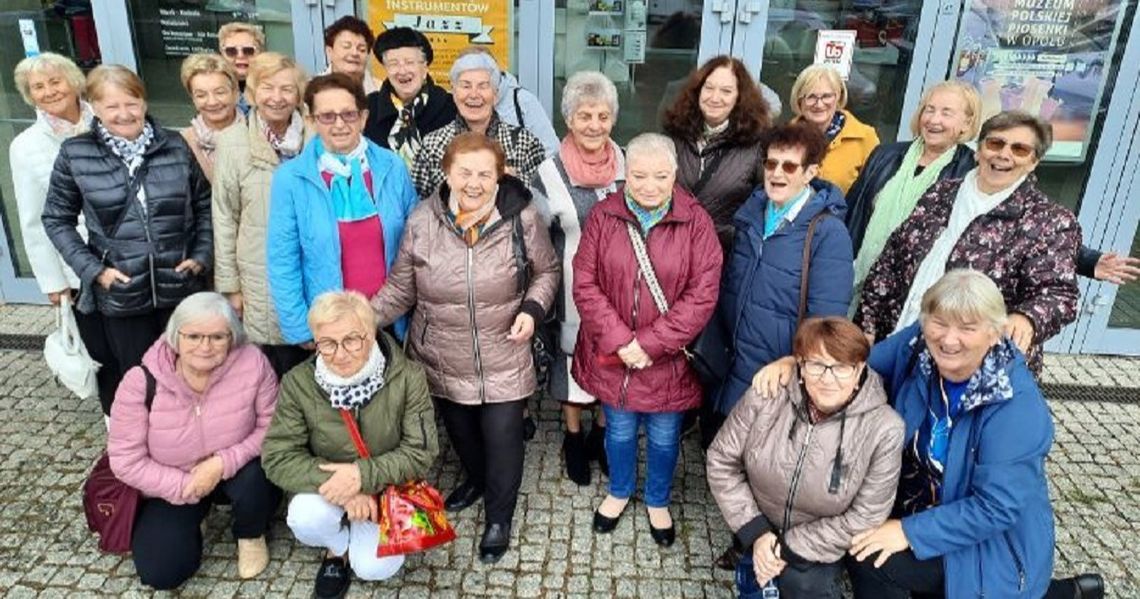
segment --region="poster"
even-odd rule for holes
[[[390,28],[400,26],[413,28],[424,34],[432,44],[434,59],[429,72],[435,83],[450,91],[449,71],[458,53],[470,45],[481,45],[489,50],[503,71],[511,70],[510,44],[514,38],[513,23],[513,3],[494,0],[469,0],[462,2],[443,0],[370,0],[367,13],[369,26],[378,35]],[[377,78],[387,77],[377,60],[373,67]]]
[[[850,76],[857,31],[853,30],[820,30],[818,33],[813,64],[820,65],[828,65],[834,67],[845,82]]]
[[[968,0],[968,9],[964,11],[952,60],[953,77],[974,84],[982,96],[983,120],[1003,110],[1023,110],[1050,122],[1054,130],[1054,144],[1044,159],[1057,162],[1083,162],[1088,151],[1095,117],[1100,109],[1106,82],[1124,16],[1122,0]]]

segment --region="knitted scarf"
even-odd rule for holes
[[[573,139],[573,135],[569,134],[562,140],[559,152],[564,167],[571,180],[580,186],[595,189],[606,187],[612,184],[618,175],[618,151],[612,142],[607,141],[603,150],[597,155],[587,156]]]
[[[386,360],[377,342],[373,342],[368,359],[359,371],[347,377],[342,377],[333,373],[326,364],[322,355],[318,354],[316,360],[315,379],[319,387],[329,394],[330,403],[333,408],[350,410],[365,407],[385,384],[384,375]]]

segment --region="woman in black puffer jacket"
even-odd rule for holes
[[[120,376],[136,364],[163,329],[174,307],[185,297],[206,287],[205,271],[212,265],[211,188],[188,146],[179,134],[164,130],[146,115],[146,98],[141,79],[122,66],[101,66],[89,73],[86,92],[96,114],[91,131],[65,141],[54,165],[42,218],[47,235],[82,282],[77,307],[82,312],[101,316],[79,331],[86,345],[113,359],[101,365]],[[81,213],[89,235],[85,241],[76,228]],[[103,413],[109,414],[110,399],[104,400]]]

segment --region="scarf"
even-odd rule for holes
[[[112,134],[100,121],[96,121],[96,131],[104,143],[110,148],[111,152],[122,160],[127,167],[129,173],[132,177],[142,163],[145,151],[154,140],[154,129],[149,121],[145,122],[142,133],[135,140],[129,140]]]
[[[573,135],[569,134],[562,140],[559,152],[563,165],[572,181],[579,186],[594,189],[607,187],[613,183],[618,175],[618,153],[613,142],[607,141],[604,148],[599,155],[587,156],[573,140]]]
[[[1010,186],[991,195],[981,192],[977,185],[977,168],[968,172],[959,186],[948,222],[922,261],[916,272],[894,330],[896,332],[908,326],[918,318],[923,294],[945,274],[946,263],[958,241],[972,222],[978,217],[989,212],[1006,200],[1021,185],[1025,178],[1021,177]]]
[[[39,109],[35,110],[38,117],[46,122],[54,135],[63,139],[69,138],[84,133],[90,129],[90,125],[95,116],[91,105],[85,101],[79,100],[80,114],[78,121],[74,123],[62,118],[54,116],[47,112]]]
[[[763,239],[768,239],[778,229],[780,225],[792,211],[803,204],[811,196],[811,187],[806,187],[795,197],[786,202],[783,206],[777,206],[774,202],[770,201],[766,204]]]
[[[461,209],[458,202],[453,193],[449,193],[447,201],[449,216],[453,223],[456,230],[469,246],[474,246],[478,239],[484,226],[495,209],[498,190],[497,188],[490,199],[477,209],[470,211],[465,211]]]
[[[644,234],[648,235],[651,228],[663,220],[667,213],[671,205],[671,196],[664,201],[660,206],[651,209],[641,206],[626,190],[624,194],[627,207],[632,212]]]
[[[295,110],[292,115],[284,136],[278,136],[267,123],[263,120],[253,111],[259,128],[281,160],[285,160],[295,157],[302,149],[304,137],[303,121],[299,112]]]
[[[413,100],[410,104],[403,103],[394,92],[390,95],[391,101],[398,113],[388,136],[389,147],[402,158],[407,167],[411,170],[422,143],[422,135],[418,128],[417,120],[427,105],[429,98],[427,88],[429,83],[425,82],[424,88]]]
[[[704,148],[708,146],[712,140],[721,134],[727,131],[730,122],[727,118],[725,121],[714,127],[710,127],[706,121],[703,125],[702,133],[698,138],[695,144],[699,153],[703,152]],[[701,169],[703,172],[703,163],[704,157],[701,156],[702,163]]]
[[[200,113],[191,120],[190,125],[194,133],[197,140],[197,144],[202,153],[212,165],[213,158],[217,145],[217,137],[221,130],[215,129],[208,126]],[[239,111],[234,121],[242,120],[242,116]]]
[[[315,365],[315,379],[319,387],[328,394],[331,406],[336,409],[351,410],[365,407],[385,384],[384,375],[386,360],[377,342],[374,341],[367,361],[358,372],[348,377],[342,377],[333,373],[326,364],[323,356],[318,353]]]
[[[369,170],[366,154],[368,142],[362,137],[355,149],[344,155],[326,151],[319,136],[313,142],[318,156],[318,166],[321,172],[328,172],[332,174],[330,189],[333,207],[338,221],[345,222],[356,221],[376,216],[378,212],[376,204],[369,193],[362,172]]]
[[[833,115],[831,122],[825,132],[826,139],[830,143],[836,138],[841,131],[845,123],[846,116],[842,111],[838,110]]]
[[[864,240],[855,262],[855,292],[852,305],[857,306],[860,301],[862,284],[874,263],[881,253],[889,237],[900,224],[909,217],[923,194],[934,184],[944,167],[949,164],[954,156],[956,148],[952,147],[943,152],[937,159],[923,169],[919,175],[914,173],[925,148],[923,140],[919,137],[909,147],[898,170],[887,182],[874,198],[873,210],[864,235]]]

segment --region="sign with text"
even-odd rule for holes
[[[818,30],[814,61],[814,64],[828,65],[834,67],[845,81],[849,78],[851,69],[857,32],[853,30]]]

